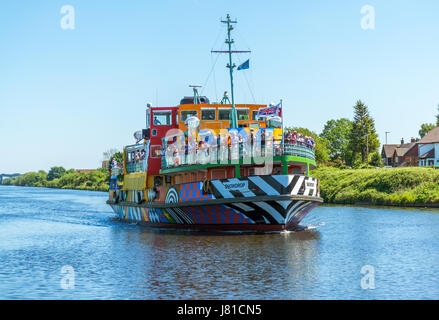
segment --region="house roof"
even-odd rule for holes
[[[384,154],[386,158],[388,158],[392,157],[395,150],[399,145],[395,144],[384,144],[383,147]]]
[[[418,142],[422,144],[435,143],[439,143],[439,126],[434,128],[425,135],[425,136]]]
[[[401,144],[400,146],[394,149],[394,155],[396,154],[397,157],[402,157],[410,150],[416,145],[416,142],[412,142],[412,143]]]
[[[410,149],[408,148],[396,148],[394,152],[397,154],[395,155],[399,157],[404,156],[404,154]]]
[[[433,158],[435,157],[435,151],[436,150],[432,149],[431,150],[421,156],[420,159]]]

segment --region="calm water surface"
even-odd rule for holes
[[[105,204],[106,193],[95,192],[0,186],[0,299],[439,299],[439,211],[414,209],[414,210],[329,206],[317,207],[301,224],[308,226],[308,230],[294,233],[258,234],[221,234],[152,230],[118,221],[109,207]],[[375,290],[364,290],[361,286],[361,268],[365,265],[373,266],[375,273]],[[67,265],[73,266],[75,289],[63,289],[61,285],[64,275],[60,270]]]

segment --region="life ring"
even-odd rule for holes
[[[205,180],[203,183],[202,188],[203,194],[207,194],[212,193],[211,188],[211,181],[209,180]]]

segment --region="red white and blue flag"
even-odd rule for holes
[[[261,118],[265,117],[274,116],[281,116],[282,110],[281,103],[278,104],[274,106],[271,106],[263,108],[260,108],[258,111],[257,116]]]

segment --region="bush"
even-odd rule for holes
[[[364,203],[380,205],[406,205],[439,203],[439,170],[418,167],[407,168],[371,169],[340,169],[332,167],[322,167],[311,172],[312,176],[320,180],[320,187],[321,195],[327,203],[351,204],[358,203]]]

